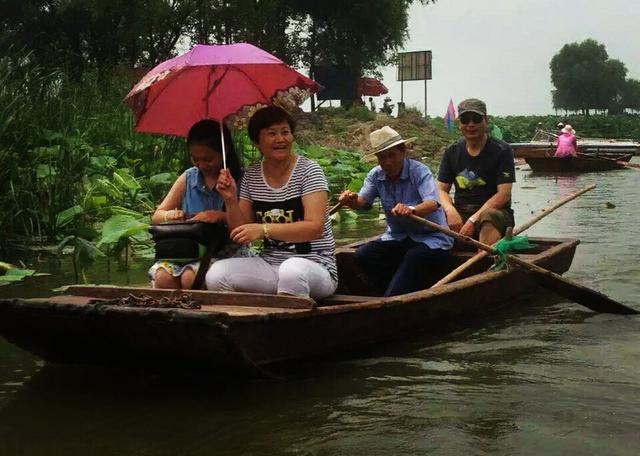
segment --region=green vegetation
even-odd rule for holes
[[[71,236],[77,252],[82,240],[93,241],[98,239],[104,221],[115,215],[124,214],[143,220],[186,164],[182,140],[133,134],[131,114],[121,101],[131,83],[127,78],[118,77],[99,82],[95,73],[86,72],[80,80],[70,80],[60,71],[46,69],[34,63],[28,54],[15,52],[0,59],[0,104],[2,122],[0,128],[0,214],[1,248],[11,243],[38,241],[52,243]]]
[[[0,287],[12,284],[12,283],[19,282],[23,280],[27,277],[35,277],[47,275],[47,274],[38,273],[34,270],[30,269],[22,269],[10,264],[4,262],[0,262]]]
[[[552,59],[550,64],[552,84],[556,87],[552,93],[554,108],[590,115],[590,110],[606,111],[610,114],[622,113],[627,109],[634,111],[640,110],[640,80],[626,79],[627,69],[623,62],[609,58],[605,46],[590,38],[582,42],[566,44]]]
[[[491,122],[495,123],[501,130],[506,142],[525,142],[531,140],[539,124],[543,130],[554,132],[558,129],[556,125],[560,122],[571,124],[579,137],[619,139],[631,139],[640,142],[640,123],[637,115],[621,114],[623,115],[594,115],[586,116],[580,115],[560,116],[556,115],[540,116],[519,116],[491,117]]]

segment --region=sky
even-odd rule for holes
[[[630,0],[440,0],[435,4],[424,6],[417,2],[410,8],[409,31],[410,36],[401,52],[432,50],[432,80],[427,81],[427,113],[431,116],[444,116],[450,98],[456,104],[463,99],[473,97],[486,101],[489,115],[553,114],[549,64],[553,56],[566,44],[592,38],[605,46],[610,58],[618,59],[627,66],[627,78],[640,79],[640,1]],[[424,81],[406,81],[404,85],[404,103],[424,111]],[[401,100],[401,84],[396,79],[396,67],[381,68],[384,82],[394,103]],[[383,96],[374,98],[378,106],[382,105]]]

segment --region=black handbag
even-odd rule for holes
[[[155,243],[155,260],[167,260],[185,262],[191,262],[199,260],[200,264],[192,288],[197,290],[202,288],[207,270],[211,260],[214,256],[225,244],[229,239],[227,227],[221,223],[189,222],[175,222],[156,225],[151,225],[149,230]]]
[[[207,247],[214,241],[219,241],[215,243],[224,243],[228,238],[228,234],[225,226],[218,223],[192,222],[175,222],[155,225],[151,225],[149,230],[155,243],[155,260],[166,260],[180,262],[191,262],[202,258]]]

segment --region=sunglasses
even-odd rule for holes
[[[484,116],[474,112],[466,112],[459,116],[459,119],[460,123],[465,125],[471,123],[478,124],[482,122],[484,118]]]

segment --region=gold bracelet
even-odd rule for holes
[[[163,221],[166,223],[168,220],[168,212],[166,209],[164,212],[164,216]]]
[[[270,234],[268,229],[267,224],[265,224],[263,223],[262,225],[264,237],[265,239],[269,239],[270,238]]]

